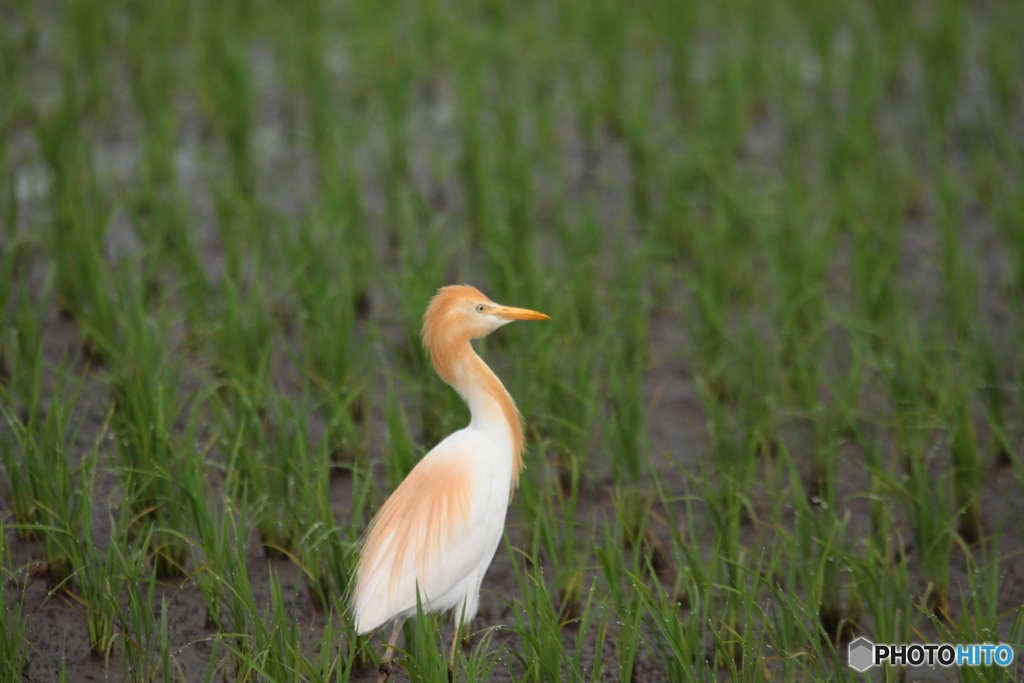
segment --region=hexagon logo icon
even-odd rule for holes
[[[862,672],[873,666],[873,659],[874,644],[865,638],[859,637],[849,643],[848,656],[848,662],[850,667],[859,672]]]

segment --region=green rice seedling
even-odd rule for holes
[[[891,558],[891,544],[893,521],[886,499],[888,465],[885,459],[885,435],[881,430],[873,433],[866,429],[857,429],[854,434],[854,440],[864,457],[865,465],[871,476],[870,486],[866,495],[869,501],[871,529],[867,544],[871,552],[887,561]]]
[[[404,410],[393,390],[389,390],[389,397],[386,413],[387,435],[387,447],[388,457],[385,463],[388,473],[389,484],[392,489],[400,484],[420,459],[423,454],[422,449],[416,445],[410,435]]]
[[[404,629],[405,639],[403,666],[410,680],[415,683],[441,683],[454,680],[453,671],[449,671],[447,652],[441,634],[440,622],[443,615],[436,613],[427,614],[423,612],[423,606],[419,595],[417,595],[417,613],[416,618],[408,620]]]
[[[642,607],[642,600],[643,592],[638,589],[637,577],[631,576],[629,595],[629,602],[620,606],[618,614],[620,626],[616,639],[616,649],[619,677],[619,681],[634,680],[634,669],[640,645],[641,625],[644,614]]]
[[[601,322],[600,308],[601,252],[606,238],[593,204],[587,204],[578,220],[570,222],[565,208],[561,206],[556,215],[555,230],[563,260],[562,267],[567,273],[563,283],[565,289],[563,296],[551,301],[556,305],[563,304],[561,309],[551,309],[552,325],[565,329],[576,337],[597,331]]]
[[[980,563],[968,554],[967,585],[960,588],[962,609],[959,618],[943,619],[933,613],[925,613],[938,635],[937,642],[962,644],[981,643],[1019,643],[1020,618],[1014,620],[1010,637],[1005,639],[1003,626],[1009,618],[1020,613],[1020,608],[1001,611],[999,592],[1002,584],[1000,570],[1004,566],[998,557],[992,556],[997,550],[988,544],[981,546],[982,559]],[[1014,667],[987,666],[965,667],[960,679],[966,681],[1016,681]]]
[[[727,343],[727,332],[723,315],[726,309],[725,298],[726,294],[720,281],[716,278],[696,276],[689,279],[688,285],[693,298],[693,310],[696,317],[693,323],[695,341],[697,346],[698,361],[709,382],[719,394],[724,394],[726,390],[722,378],[724,362],[723,358]]]
[[[528,468],[521,474],[519,492],[514,500],[524,519],[531,520],[531,524],[525,530],[529,553],[525,558],[535,570],[544,564],[554,576],[552,589],[555,594],[555,606],[563,623],[570,621],[579,613],[586,563],[589,556],[588,545],[582,537],[586,528],[578,522],[576,516],[581,472],[577,461],[570,479],[568,491],[563,491],[560,486],[555,486],[541,465]]]
[[[209,573],[220,587],[215,597],[221,601],[217,607],[207,606],[208,615],[212,612],[217,615],[220,637],[229,653],[227,659],[237,681],[252,681],[255,677],[253,663],[257,652],[254,641],[253,629],[265,629],[259,609],[256,604],[247,570],[246,543],[250,533],[250,506],[244,493],[227,506],[222,517],[218,522],[223,525],[219,535],[223,542],[213,547],[204,548],[207,561],[201,570]]]
[[[770,657],[766,656],[769,635],[764,628],[754,628],[755,624],[764,624],[768,622],[765,605],[769,604],[763,591],[766,573],[762,558],[754,558],[745,551],[738,554],[734,569],[736,576],[731,585],[723,588],[727,594],[726,601],[734,604],[739,617],[735,622],[710,620],[709,630],[716,647],[718,658],[723,660],[721,669],[727,670],[734,679],[742,671],[762,669],[767,677],[766,664]],[[801,639],[804,645],[816,655],[824,667],[835,660],[835,654],[831,647],[821,645],[829,642],[820,629],[812,622],[804,627],[806,634],[814,633],[814,638]],[[798,609],[802,612],[809,611],[801,604]],[[816,676],[821,676],[820,670],[812,670]],[[795,609],[789,606],[781,609]]]
[[[989,22],[983,39],[982,58],[988,77],[990,95],[996,106],[996,112],[1004,123],[1012,113],[1016,96],[1021,88],[1015,75],[1019,73],[1022,57],[1019,49],[1021,34],[1020,22],[1021,14],[1020,8],[1011,5],[994,8],[993,20]]]
[[[370,492],[374,484],[371,472],[367,469],[353,467],[351,471],[352,477],[352,498],[349,520],[337,529],[336,537],[337,543],[331,545],[332,551],[327,557],[328,566],[333,578],[337,594],[343,596],[348,594],[349,584],[353,574],[358,543],[369,519],[369,508]],[[321,501],[321,523],[326,527],[334,518],[327,501]]]
[[[771,340],[767,340],[748,317],[738,337],[734,355],[736,359],[729,369],[728,386],[735,387],[738,422],[746,425],[756,454],[765,457],[771,457],[779,448],[783,419],[781,415],[783,393],[778,370],[772,360],[774,350]],[[716,407],[716,429],[720,427],[722,420],[732,420]],[[716,439],[726,438],[725,434],[716,431]],[[743,377],[735,377],[736,372],[741,373]]]
[[[486,61],[481,53],[485,50],[486,43],[464,25],[458,23],[451,39],[454,56],[453,67],[456,93],[458,129],[460,137],[460,155],[458,161],[458,172],[466,203],[465,211],[471,234],[475,236],[482,236],[485,217],[487,183],[486,179],[485,134],[482,118],[483,85]]]
[[[987,540],[976,545],[975,554],[965,550],[967,559],[966,585],[959,586],[961,610],[956,619],[944,620],[933,614],[926,614],[940,637],[940,642],[959,643],[982,643],[1015,642],[1012,638],[1004,641],[1002,628],[1019,607],[1004,611],[1000,594],[1004,584],[1001,572],[1005,570],[1005,558],[998,556],[998,549]],[[998,666],[987,670],[988,675],[996,674]],[[986,680],[1000,680],[998,675]],[[1001,680],[1012,680],[1012,675]]]
[[[25,590],[19,590],[17,576],[8,566],[10,551],[5,520],[0,516],[0,609],[3,615],[2,624],[0,628],[0,680],[4,683],[14,683],[21,680],[29,658],[28,619],[24,612]]]
[[[723,399],[713,394],[711,389],[703,377],[697,377],[696,388],[708,417],[708,427],[713,464],[716,473],[721,479],[720,485],[722,501],[726,508],[736,515],[734,522],[739,524],[743,501],[755,472],[757,442],[729,410]]]
[[[320,638],[311,652],[304,646],[298,651],[302,655],[313,655],[296,657],[296,672],[300,679],[314,683],[327,683],[332,680],[336,683],[344,683],[350,680],[353,670],[351,657],[346,661],[342,661],[343,654],[336,648],[339,637],[338,628],[332,614],[328,613],[325,625]]]
[[[940,391],[936,385],[936,361],[941,360],[929,349],[925,347],[917,321],[911,312],[904,309],[901,303],[886,328],[887,344],[886,352],[878,360],[893,409],[893,424],[897,448],[905,469],[909,469],[908,459],[924,448],[920,443],[923,437],[922,428],[930,417],[929,411],[938,405]]]
[[[532,180],[533,152],[525,130],[527,115],[522,108],[522,97],[516,84],[512,83],[498,100],[496,110],[495,142],[502,152],[495,155],[492,172],[493,176],[488,178],[490,201],[493,207],[483,224],[482,244],[488,271],[492,275],[491,286],[513,300],[529,300],[535,292],[529,289],[539,283],[535,242],[534,220],[536,201]]]
[[[978,277],[974,269],[974,260],[967,257],[961,235],[961,211],[956,182],[947,171],[940,170],[937,185],[938,204],[936,214],[936,219],[941,245],[940,263],[946,298],[948,326],[959,342],[966,343],[972,336],[972,331],[977,315]]]
[[[190,242],[188,209],[181,190],[175,161],[179,123],[175,98],[180,91],[180,78],[175,49],[182,40],[185,18],[180,8],[171,3],[162,3],[157,6],[126,6],[126,24],[122,41],[130,72],[133,101],[143,126],[143,133],[140,137],[141,157],[137,189],[128,192],[125,203],[145,251],[143,257],[148,288],[159,282],[157,270],[166,263],[177,264],[182,280],[180,285],[191,305],[202,301],[201,293],[206,287],[205,274]],[[196,324],[195,313],[190,311],[190,324]]]
[[[711,215],[707,220],[707,228],[696,233],[693,246],[694,264],[693,274],[685,278],[692,300],[688,313],[687,325],[694,331],[697,361],[701,373],[715,393],[725,398],[734,398],[735,388],[727,385],[726,375],[732,338],[726,322],[728,314],[735,302],[750,298],[754,277],[748,251],[752,236],[751,198],[742,190],[727,189],[722,185],[729,182],[728,171],[713,172],[701,167],[696,192],[706,195],[703,199],[708,202]],[[709,158],[701,162],[710,165],[718,161]]]
[[[578,462],[573,468],[568,492],[563,492],[559,497],[558,517],[554,516],[556,511],[552,505],[549,509],[553,517],[561,521],[559,525],[557,545],[548,548],[549,556],[558,559],[555,563],[556,575],[555,586],[559,593],[560,615],[563,620],[577,616],[583,587],[585,563],[589,557],[589,543],[579,538],[583,529],[576,519],[581,469]]]
[[[298,544],[304,571],[310,584],[311,599],[321,608],[341,615],[339,637],[347,644],[346,671],[364,671],[375,665],[376,651],[371,642],[372,635],[357,635],[353,620],[347,617],[347,600],[358,557],[358,545],[368,518],[370,494],[375,481],[368,470],[357,464],[346,465],[351,474],[352,494],[349,520],[339,526],[335,520],[330,497],[329,470],[340,466],[331,462],[327,443],[322,441],[309,463],[310,470],[300,475],[305,481],[310,482],[309,489],[304,495],[302,524],[305,531]]]
[[[386,192],[393,217],[397,217],[399,195],[409,175],[409,163],[406,151],[409,145],[407,125],[414,98],[415,42],[402,35],[403,27],[398,15],[401,11],[399,3],[389,3],[384,7],[359,10],[359,20],[367,30],[368,43],[366,53],[368,60],[356,62],[361,76],[370,78],[376,87],[376,93],[380,98],[382,127],[387,139],[386,160]],[[401,239],[396,229],[392,234],[394,239]],[[380,64],[387,64],[387,68],[379,69]],[[393,229],[398,226],[392,221]]]
[[[610,339],[607,343],[616,343],[606,367],[611,413],[606,434],[611,446],[613,470],[618,486],[638,486],[647,453],[644,438],[646,431],[641,385],[642,372],[647,356],[646,342],[648,309],[645,301],[641,278],[646,260],[645,256],[638,256],[635,263],[630,263],[620,285],[622,301],[615,308],[621,312],[619,319],[612,321],[609,335],[614,328],[615,342]]]
[[[90,514],[86,513],[82,529],[76,537],[66,526],[62,538],[73,568],[75,588],[69,595],[85,612],[90,648],[93,654],[103,657],[105,666],[109,666],[109,661],[118,638],[117,620],[120,609],[120,596],[129,579],[118,561],[119,545],[130,544],[127,529],[132,525],[127,518],[122,524],[111,516],[111,541],[105,554],[95,546]],[[144,543],[148,545],[151,541],[143,535]]]
[[[912,586],[905,552],[896,553],[895,559],[868,545],[861,557],[849,557],[850,577],[871,621],[873,638],[876,642],[893,643],[907,643],[915,626],[914,619],[917,609],[915,604],[916,596]],[[883,680],[893,682],[899,679],[896,669],[887,661],[882,668]],[[880,572],[888,577],[889,581],[878,581]]]
[[[704,604],[698,595],[690,602],[688,614],[681,614],[678,600],[660,581],[649,584],[638,584],[638,590],[642,592],[644,604],[644,624],[654,636],[644,638],[644,645],[666,680],[686,680],[701,681],[714,680],[718,664],[715,658],[705,664],[705,651],[704,634],[700,624],[706,622],[708,618]]]
[[[532,572],[521,566],[517,551],[506,542],[506,549],[512,561],[521,595],[521,601],[514,610],[517,625],[510,630],[521,638],[522,651],[506,650],[524,670],[519,680],[535,681],[598,680],[602,675],[604,667],[602,648],[608,630],[607,615],[599,590],[592,584],[578,616],[569,618],[558,613],[543,577],[543,570],[533,557],[523,555],[522,559],[534,567],[536,571]],[[598,647],[588,677],[582,656],[582,650],[595,629]],[[571,625],[578,631],[571,652],[563,642],[564,629]]]
[[[14,249],[8,247],[0,251],[0,308],[5,311],[9,310],[16,277]],[[9,340],[12,335],[10,318],[5,315],[0,320],[0,383],[7,383],[10,379],[12,372],[8,358],[10,352],[8,348],[11,344]],[[9,229],[6,235],[2,235],[5,244],[14,242],[13,229]],[[0,164],[3,163],[3,151],[0,147]]]
[[[1009,151],[1005,169],[999,175],[1001,179],[993,193],[997,197],[991,210],[1006,249],[1011,259],[1012,281],[1017,290],[1024,291],[1024,239],[1019,228],[1019,216],[1024,204],[1024,190],[1020,189],[1019,179],[1024,176],[1024,154]]]
[[[263,451],[261,467],[266,470],[263,481],[257,525],[263,547],[269,557],[288,554],[295,551],[302,532],[303,507],[310,505],[308,480],[302,476],[309,473],[312,467],[306,430],[308,407],[303,401],[297,405],[285,399],[274,403],[273,422],[276,426]]]
[[[305,439],[304,427],[307,416],[304,409],[301,413],[284,400],[275,403],[271,419],[274,426],[257,454],[258,462],[257,467],[265,471],[259,479],[261,487],[254,486],[248,490],[255,507],[257,527],[263,547],[268,557],[285,556],[295,551],[302,529],[302,504],[300,491],[306,488],[300,479],[303,469],[309,469],[309,452]]]
[[[458,673],[460,662],[465,672],[465,680],[470,681],[483,681],[490,680],[492,673],[498,662],[502,651],[492,646],[494,634],[500,630],[496,627],[491,627],[472,635],[476,641],[471,652],[460,658],[457,657],[456,671],[453,675],[453,680],[457,677],[461,678]]]
[[[645,418],[642,404],[640,368],[631,368],[624,364],[610,370],[609,386],[611,402],[611,413],[607,436],[612,456],[612,466],[616,481],[623,487],[638,486],[646,449],[643,440]]]
[[[626,65],[625,52],[629,44],[628,29],[630,25],[629,15],[625,14],[621,5],[613,2],[600,2],[584,10],[581,20],[584,24],[584,38],[595,59],[596,83],[593,101],[587,104],[594,107],[593,115],[597,124],[609,124],[621,129],[625,97],[623,76]]]
[[[5,500],[17,526],[17,534],[25,540],[33,537],[32,527],[34,523],[35,505],[31,489],[31,476],[28,469],[28,462],[23,456],[17,443],[18,424],[20,420],[4,407],[2,417],[10,429],[0,436],[0,461],[3,465],[4,472],[3,491]]]
[[[966,47],[967,4],[955,0],[942,0],[934,6],[929,25],[916,32],[918,53],[925,71],[926,96],[922,103],[928,108],[922,113],[926,122],[940,129],[947,125],[956,100]]]
[[[906,29],[913,24],[912,4],[908,2],[886,2],[882,0],[869,0],[868,4],[874,14],[874,24],[879,31],[885,62],[885,77],[887,89],[893,90],[902,77],[905,53],[910,42],[915,35]]]
[[[929,609],[940,615],[949,615],[948,592],[950,584],[950,558],[955,538],[956,526],[959,515],[950,499],[950,483],[946,472],[931,474],[929,456],[934,449],[920,438],[896,436],[903,442],[897,447],[908,455],[908,468],[906,484],[892,482],[893,491],[899,498],[905,510],[916,550],[920,554],[921,574],[925,584],[922,598],[926,603]]]
[[[616,492],[614,516],[610,521],[605,518],[601,535],[596,537],[593,548],[600,574],[605,581],[608,598],[614,605],[627,605],[631,597],[632,577],[645,575],[652,569],[656,571],[662,569],[663,551],[650,526],[650,520],[652,516],[653,494],[643,497],[633,488],[626,493]]]
[[[331,604],[330,596],[335,590],[342,596],[347,589],[346,577],[352,558],[347,557],[348,550],[338,532],[331,507],[330,486],[332,467],[331,449],[326,434],[317,445],[309,443],[307,434],[297,434],[294,438],[296,453],[290,454],[295,460],[294,468],[297,485],[295,495],[300,518],[297,527],[301,534],[296,543],[298,557],[309,584],[309,596],[313,605],[320,609],[328,609]],[[341,585],[335,585],[331,567],[342,565]],[[354,484],[359,475],[350,470]],[[354,490],[357,500],[359,492]]]
[[[595,537],[594,554],[598,570],[606,585],[603,587],[608,601],[614,604],[622,604],[625,598],[624,587],[624,578],[629,570],[635,566],[638,570],[641,563],[630,561],[639,557],[639,553],[634,552],[631,557],[627,557],[627,550],[621,542],[623,534],[621,529],[622,523],[618,514],[611,521],[605,516],[601,529],[601,535]]]
[[[188,514],[175,483],[178,470],[188,464],[180,462],[175,441],[176,422],[184,416],[185,404],[178,394],[182,359],[168,357],[166,322],[144,310],[140,296],[128,300],[122,323],[124,367],[110,381],[114,397],[113,423],[121,474],[125,483],[125,494],[138,521],[156,524],[151,536],[158,577],[163,578],[182,576],[187,548],[181,534],[185,530]]]
[[[0,31],[0,87],[5,93],[5,101],[0,107],[0,166],[7,168],[8,152],[17,118],[26,103],[24,55],[18,40],[11,30]],[[12,174],[5,174],[6,178],[0,185],[0,216],[3,220],[8,245],[14,236],[18,222],[19,208],[16,194],[15,179]],[[26,19],[30,13],[25,12]]]
[[[294,496],[296,485],[295,474],[290,463],[293,433],[288,427],[287,410],[282,400],[268,406],[257,406],[244,391],[232,387],[226,396],[217,397],[214,404],[218,422],[230,445],[227,477],[247,501],[263,547],[268,557],[278,557],[292,552],[301,533],[298,526],[301,515]]]
[[[251,266],[254,277],[248,281],[227,275],[222,282],[222,305],[217,313],[218,317],[210,333],[214,347],[216,368],[219,374],[227,378],[240,389],[262,404],[262,395],[270,389],[267,385],[274,327],[268,309],[268,295],[263,279],[254,275],[262,272],[262,260],[255,254]]]
[[[969,394],[961,391],[954,393],[949,411],[947,434],[951,453],[954,496],[959,515],[958,534],[968,544],[976,543],[982,538],[982,523],[979,505],[979,490],[981,479],[977,437]]]
[[[112,17],[112,3],[107,0],[76,0],[61,8],[62,12],[57,16],[60,33],[61,61],[67,65],[73,65],[77,73],[75,78],[83,83],[82,101],[88,110],[96,111],[104,116],[110,113],[107,109],[109,100],[108,90],[111,79],[111,65],[108,55],[113,36]]]
[[[252,396],[237,386],[225,385],[212,397],[210,402],[221,437],[220,445],[225,451],[226,460],[225,475],[232,486],[237,486],[239,495],[257,497],[267,490],[267,471],[261,465],[267,452],[270,434],[269,413],[262,404],[257,405]]]
[[[699,8],[695,3],[680,1],[655,5],[651,21],[654,29],[659,35],[661,45],[668,55],[671,72],[671,79],[675,118],[679,119],[685,125],[695,105],[694,88],[692,81],[692,71],[701,19]]]
[[[321,225],[305,224],[300,229],[299,243],[289,261],[298,265],[293,280],[299,303],[299,324],[302,350],[312,378],[324,394],[325,412],[330,421],[337,451],[357,457],[363,452],[355,423],[363,419],[366,408],[364,385],[368,380],[358,370],[364,349],[355,340],[359,285],[355,264],[359,257],[344,240],[332,238],[331,232]]]
[[[709,487],[710,481],[704,481],[704,496],[714,524],[715,536],[714,554],[717,559],[712,577],[718,581],[722,589],[720,595],[724,602],[720,610],[721,617],[712,621],[711,628],[715,636],[716,654],[725,666],[733,670],[743,657],[742,644],[746,628],[741,609],[745,588],[745,568],[748,554],[740,546],[739,535],[743,501],[741,489],[727,479],[716,496]]]
[[[117,628],[120,638],[119,663],[123,679],[149,683],[156,681],[162,671],[164,681],[169,681],[172,672],[169,668],[170,653],[166,598],[161,596],[159,621],[154,614],[157,582],[155,568],[150,570],[149,577],[144,576],[147,564],[145,546],[137,542],[123,546],[112,542],[110,549],[115,562],[125,579],[124,589],[125,597],[124,602],[117,601]]]
[[[817,620],[801,616],[814,613],[813,607],[807,604],[799,593],[787,590],[776,582],[769,588],[773,599],[764,610],[753,600],[748,601],[751,613],[755,613],[766,623],[765,634],[758,643],[750,645],[750,649],[759,654],[765,668],[765,679],[772,680],[780,674],[789,675],[796,679],[850,681],[855,680],[849,669],[841,662],[831,637]],[[769,654],[766,649],[775,650]]]
[[[204,6],[199,14],[199,24],[196,37],[199,60],[196,68],[199,85],[199,93],[212,126],[223,139],[232,186],[243,200],[252,199],[256,188],[256,161],[253,147],[255,87],[247,53],[247,17],[242,7],[234,3],[221,0]],[[229,254],[229,269],[234,257],[240,254]],[[222,230],[232,228],[222,224]]]
[[[259,626],[264,622],[260,615],[255,615],[256,650],[260,665],[260,673],[264,679],[272,681],[302,681],[301,670],[305,659],[299,639],[298,626],[295,620],[288,616],[285,599],[277,572],[271,569],[270,578],[270,603],[268,613],[271,622],[264,629]]]
[[[0,412],[10,428],[11,441],[4,439],[0,447],[7,472],[13,511],[23,526],[22,536],[27,537],[38,535],[44,546],[49,577],[52,585],[70,588],[72,565],[67,550],[66,534],[77,535],[83,525],[89,498],[75,483],[75,469],[72,463],[72,450],[81,425],[72,424],[72,414],[77,404],[79,387],[67,388],[63,365],[58,367],[52,397],[44,415],[42,403],[41,368],[37,368],[32,395],[27,406],[28,420],[23,422],[4,405],[0,405]],[[79,478],[88,478],[87,464],[79,474]]]
[[[692,254],[699,239],[698,231],[703,230],[706,219],[702,212],[703,207],[699,195],[700,175],[699,152],[695,147],[689,155],[675,155],[667,160],[661,160],[662,167],[652,181],[660,198],[660,205],[646,226],[645,239],[652,258],[656,260],[666,259],[673,263]],[[671,280],[662,286],[657,280],[654,299],[656,307],[669,306],[665,301],[677,286]],[[669,270],[669,276],[677,276],[677,271]],[[674,296],[670,299],[673,306],[677,305]],[[661,293],[661,287],[671,292]]]
[[[116,316],[111,302],[109,269],[102,252],[103,241],[111,216],[110,206],[95,168],[92,144],[83,134],[80,120],[82,111],[72,73],[65,71],[61,101],[52,114],[37,113],[34,119],[36,137],[47,167],[53,179],[50,194],[55,212],[49,247],[55,262],[55,286],[58,306],[82,325],[83,345],[88,354],[103,359],[113,339]]]
[[[678,566],[670,597],[681,607],[688,607],[699,612],[700,605],[710,600],[716,570],[717,558],[704,556],[698,544],[698,539],[714,534],[714,528],[698,528],[697,521],[701,517],[694,506],[694,502],[704,503],[705,499],[690,493],[691,484],[697,481],[696,474],[685,473],[682,493],[670,495],[659,477],[654,480],[660,504],[660,510],[664,517],[664,527],[668,531],[671,541],[670,549],[672,558]],[[705,480],[698,483],[707,490],[710,484]]]
[[[178,73],[175,62],[175,47],[182,39],[184,14],[172,2],[156,6],[126,6],[124,33],[121,37],[130,72],[133,100],[145,128],[141,139],[143,164],[141,170],[143,186],[160,190],[177,182],[173,156],[177,140],[177,122],[175,99],[179,89]]]
[[[989,329],[978,326],[975,330],[977,360],[979,367],[979,385],[978,390],[984,416],[991,426],[992,432],[987,448],[995,457],[996,467],[1005,467],[1011,465],[1011,449],[1003,436],[1007,433],[1006,398],[1006,389],[1001,373],[1001,365],[992,344]]]
[[[545,517],[549,494],[550,484],[542,467],[527,467],[520,474],[519,487],[509,503],[521,511],[522,517],[526,521],[522,526],[524,534],[523,545],[524,561],[533,568],[545,560],[542,553],[554,546],[554,521]]]
[[[236,507],[235,501],[244,496],[244,488],[235,466],[243,445],[241,434],[234,434],[232,441],[216,436],[201,450],[193,455],[187,452],[189,457],[193,457],[205,464],[207,455],[219,439],[228,461],[224,468],[226,472],[219,489],[212,489],[206,480],[207,467],[184,468],[181,486],[191,517],[191,531],[194,536],[192,551],[195,569],[191,576],[201,593],[206,611],[206,626],[217,631],[225,631],[223,611],[226,600],[226,589],[218,574],[210,569],[215,562],[227,556],[230,545],[236,541],[232,534],[232,515]],[[198,444],[197,429],[203,412],[194,410],[186,432],[185,442]]]
[[[857,181],[852,169],[845,177],[840,192],[849,206],[848,210],[852,215],[848,232],[851,239],[851,264],[854,302],[858,316],[865,324],[864,333],[868,335],[873,347],[878,350],[882,342],[883,324],[893,312],[894,299],[898,294],[896,287],[896,276],[902,230],[901,201],[901,185],[898,172],[885,159],[877,159],[871,166],[875,180],[866,189]]]
[[[576,355],[564,363],[570,367],[562,372],[562,378],[546,383],[547,397],[541,401],[541,407],[536,411],[536,417],[531,419],[540,422],[549,436],[559,484],[563,494],[570,500],[575,500],[585,471],[583,463],[590,449],[599,411],[598,393],[599,389],[594,377],[595,365],[594,353],[587,349],[580,349]]]
[[[817,388],[820,372],[819,347],[825,319],[824,277],[834,246],[834,231],[826,224],[815,225],[810,221],[811,208],[793,178],[779,203],[787,207],[778,218],[778,225],[763,236],[776,294],[775,323],[779,337],[781,364],[786,370],[786,381],[797,405],[807,418],[812,418],[817,405]]]
[[[836,207],[840,216],[854,208],[847,218],[852,218],[867,207],[855,205],[867,202],[870,197],[864,190],[873,190],[872,184],[863,182],[864,178],[878,173],[877,162],[879,138],[875,124],[882,105],[884,93],[884,57],[873,32],[860,21],[844,22],[848,27],[853,22],[853,53],[850,58],[849,73],[845,86],[848,100],[847,111],[837,111],[830,101],[826,103],[830,123],[828,161],[840,202],[843,195],[854,195],[854,206],[843,207],[841,203]],[[879,188],[883,196],[887,194],[883,188]]]
[[[408,188],[402,193],[401,214],[402,236],[396,295],[401,303],[402,322],[405,333],[405,348],[403,357],[410,369],[418,372],[429,366],[429,359],[420,340],[423,310],[424,304],[446,280],[445,274],[453,255],[450,244],[446,244],[443,233],[439,230],[422,230],[422,221],[429,220],[422,211],[423,207]]]
[[[293,506],[291,532],[296,538],[287,540],[296,553],[309,582],[309,594],[313,604],[325,609],[331,605],[330,594],[335,591],[340,595],[347,594],[349,577],[354,567],[353,544],[346,544],[338,533],[331,508],[330,493],[331,472],[333,467],[328,437],[324,436],[316,446],[312,443],[306,427],[310,418],[303,403],[298,406],[284,407],[285,421],[296,426],[287,443],[282,443],[277,449],[286,454],[277,467],[283,469],[277,476],[289,479],[286,501],[279,501],[277,508]],[[359,489],[359,475],[353,470],[353,502],[357,507],[353,511],[357,516],[365,500]]]
[[[839,503],[834,494],[834,483],[830,488],[831,494],[825,494],[821,497],[809,496],[805,490],[788,451],[784,448],[783,453],[790,470],[790,486],[796,514],[792,535],[790,573],[791,583],[806,590],[808,602],[813,605],[822,629],[830,641],[837,644],[850,638],[855,628],[856,610],[853,605],[844,605],[842,578],[847,518],[838,516],[837,509]]]
[[[840,28],[843,18],[841,13],[845,7],[837,4],[822,4],[809,1],[796,2],[794,8],[802,21],[811,48],[817,61],[821,67],[822,75],[820,88],[821,106],[827,113],[831,108],[835,71],[834,60],[835,34]]]
[[[340,622],[340,636],[337,640],[346,644],[344,667],[337,667],[339,675],[343,669],[347,677],[349,673],[368,671],[377,667],[379,663],[380,656],[373,642],[373,634],[358,635],[355,630],[354,621],[348,616],[346,599],[341,595],[336,594],[332,596],[333,613],[341,615]],[[355,567],[356,554],[350,546],[346,556],[351,567]],[[351,573],[345,576],[346,585]],[[339,649],[339,657],[342,656]]]
[[[25,408],[38,401],[38,385],[43,369],[42,336],[45,318],[42,302],[50,301],[54,282],[53,269],[49,269],[39,291],[33,295],[27,281],[27,272],[16,262],[22,257],[17,252],[28,248],[27,244],[14,241],[4,256],[10,278],[9,284],[8,315],[4,317],[6,330],[2,342],[3,374],[7,374],[2,383],[11,407],[19,404]]]
[[[307,112],[310,131],[310,151],[315,159],[319,182],[316,211],[307,231],[315,238],[308,243],[304,238],[298,241],[304,246],[325,247],[309,257],[310,266],[315,270],[308,274],[314,286],[323,284],[325,276],[319,269],[325,265],[331,267],[329,281],[344,286],[352,296],[355,312],[363,314],[368,306],[367,282],[374,273],[374,255],[369,232],[363,229],[363,198],[360,193],[359,178],[354,166],[354,141],[360,137],[357,116],[336,85],[338,79],[329,66],[336,22],[343,18],[334,16],[329,3],[315,1],[303,3],[285,17],[275,17],[275,34],[279,44],[279,62],[287,78],[308,102]],[[360,59],[363,51],[353,50],[353,58]]]

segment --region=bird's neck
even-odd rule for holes
[[[469,407],[471,414],[471,425],[487,430],[492,430],[510,439],[512,453],[512,489],[516,487],[519,472],[522,468],[523,433],[520,415],[512,398],[498,377],[475,352],[468,340],[460,340],[447,349],[432,349],[432,356],[435,368],[441,378],[456,390]]]

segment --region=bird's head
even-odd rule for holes
[[[503,306],[492,301],[477,289],[467,285],[453,285],[440,288],[431,300],[424,317],[422,335],[424,344],[433,351],[449,343],[484,337],[505,324],[518,320],[549,320],[549,316],[532,310]]]

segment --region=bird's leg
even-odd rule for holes
[[[379,667],[379,672],[378,683],[385,683],[392,672],[391,661],[395,647],[403,622],[396,619],[395,625],[392,631],[382,660]]]

